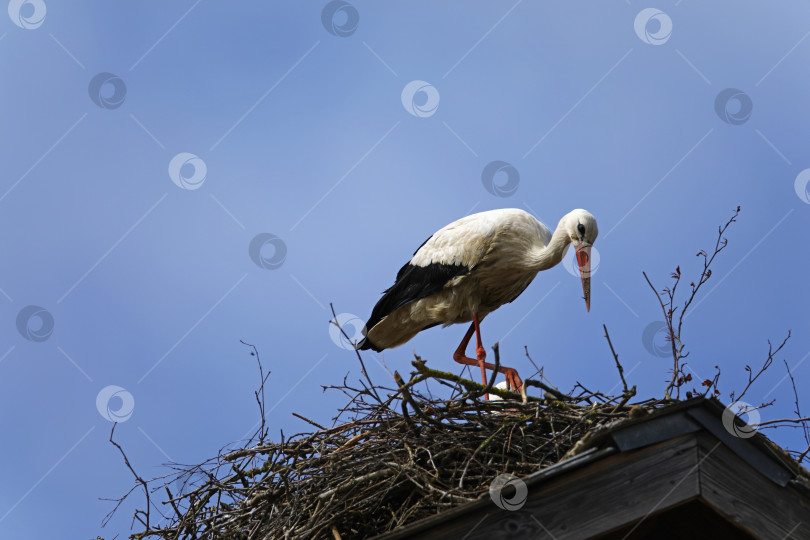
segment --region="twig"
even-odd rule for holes
[[[483,390],[483,392],[485,399],[489,399],[489,391],[493,388],[498,372],[500,366],[499,343],[495,342],[492,347],[494,354],[494,360],[492,372],[487,384]]]
[[[706,252],[701,250],[697,255],[703,257],[704,268],[697,284],[690,284],[692,291],[690,295],[685,302],[680,314],[679,319],[677,334],[680,340],[683,321],[686,312],[702,285],[708,280],[712,273],[710,267],[715,257],[727,246],[728,242],[723,236],[730,225],[735,222],[741,210],[740,206],[737,206],[736,210],[732,216],[722,227],[718,227],[718,234],[714,250],[710,258]]]
[[[636,386],[634,385],[632,389],[628,389],[627,383],[624,375],[624,371],[617,354],[614,348],[605,324],[602,325],[605,332],[604,336],[608,343],[616,364],[617,369],[618,369],[623,386],[623,391],[622,398],[619,402],[613,409],[611,412],[614,413],[622,409],[630,399],[636,395]]]
[[[265,391],[264,393],[265,384],[270,375],[269,371],[265,377],[263,372],[263,368],[257,348],[253,345],[248,343],[243,340],[240,340],[241,343],[251,348],[251,356],[255,356],[256,358],[260,373],[260,385],[258,390],[254,392],[254,395],[260,410],[260,418],[261,422],[256,434],[253,435],[254,439],[258,434],[259,440],[259,444],[263,444],[265,438],[267,434],[265,411]]]
[[[559,401],[578,402],[576,401],[581,401],[568,395],[564,394],[558,390],[547,385],[539,381],[528,379],[524,381],[524,385],[528,386],[537,387],[542,389],[549,394],[555,399]]]
[[[680,369],[679,364],[680,357],[676,348],[676,341],[672,324],[672,316],[671,311],[668,311],[658,292],[644,270],[642,273],[649,286],[653,291],[658,301],[662,311],[667,328],[673,356],[673,375],[665,390],[665,397],[670,398],[670,392],[674,386]]]
[[[767,357],[759,371],[754,376],[750,365],[746,365],[745,369],[748,374],[748,382],[740,395],[735,400],[733,392],[731,395],[733,401],[740,401],[752,385],[771,365],[775,356],[785,345],[791,336],[791,330],[788,330],[787,335],[778,347],[774,350],[771,342],[769,339],[768,342],[769,348]]]
[[[433,425],[442,429],[451,426],[445,426],[445,425],[424,413],[410,394],[407,387],[398,372],[395,372],[395,377],[396,381],[400,386],[400,390],[405,400],[414,410],[419,417]]]
[[[151,501],[147,482],[140,477],[135,471],[122,448],[113,438],[115,429],[119,423],[115,422],[112,427],[109,440],[119,451],[121,454],[127,467],[133,475],[138,483],[140,483],[143,488],[146,499],[146,511],[136,510],[135,517],[137,518],[139,513],[145,516],[145,521],[144,525],[148,531],[150,528],[150,515]]]
[[[802,418],[790,418],[776,419],[760,422],[753,425],[756,427],[766,426],[775,424],[796,423],[802,425],[804,428],[804,423],[810,422],[810,417],[806,417]],[[743,412],[749,412],[748,410]]]
[[[605,324],[603,324],[603,328],[605,332],[604,336],[609,344],[610,349],[615,361],[617,369],[618,369],[623,386],[623,393],[628,393],[628,388],[627,383],[625,379],[624,372],[623,368],[619,360],[618,354],[616,353],[611,341],[608,331]]]
[[[728,221],[722,226],[718,227],[718,234],[713,253],[710,257],[703,249],[696,254],[703,257],[703,268],[701,274],[696,283],[690,283],[691,290],[682,307],[675,304],[676,292],[682,276],[679,265],[671,275],[673,282],[672,286],[665,288],[659,293],[645,272],[642,272],[645,279],[655,295],[663,314],[668,334],[667,340],[671,343],[671,350],[673,361],[672,377],[665,389],[665,397],[669,398],[674,387],[676,394],[676,398],[680,399],[680,386],[692,378],[688,376],[681,376],[682,370],[681,360],[687,357],[689,353],[684,351],[685,346],[682,340],[683,321],[687,311],[696,297],[699,290],[712,275],[711,265],[717,255],[728,246],[728,240],[722,236],[730,225],[735,222],[741,207],[737,206],[736,210]],[[679,309],[677,327],[674,322],[674,318]],[[662,299],[662,295],[667,298],[666,304]]]
[[[708,379],[702,382],[702,385],[706,386],[706,389],[703,393],[704,398],[714,387],[714,395],[716,396],[721,393],[717,387],[721,373],[719,366],[714,366],[717,371],[712,380]]]
[[[376,391],[375,386],[370,379],[363,360],[355,343],[354,346],[354,351],[361,365],[361,370],[368,383],[368,388],[372,393],[379,403],[382,401]],[[353,343],[337,320],[337,316],[333,305],[330,301],[330,307],[333,317],[333,321],[329,321],[338,328],[347,341],[347,343]]]
[[[322,430],[328,429],[324,427],[314,421],[309,419],[298,413],[292,411],[292,415],[297,417],[302,420]]]
[[[786,360],[783,360],[789,377],[791,381],[794,395],[794,402],[796,408],[794,412],[798,418],[802,417],[800,409],[798,393],[796,388],[795,381],[793,377],[788,364]],[[803,422],[802,427],[805,441],[810,448],[810,430],[808,430],[807,424]]]
[[[543,368],[538,366],[534,361],[528,351],[528,346],[524,345],[525,355],[530,362],[535,368],[535,374],[528,378],[534,377],[534,375],[538,374],[540,375],[540,379],[544,379],[543,372]]]
[[[804,459],[808,456],[808,453],[810,453],[810,443],[808,443],[808,447],[798,456],[797,461],[800,463],[802,463]]]
[[[630,399],[636,395],[636,387],[635,385],[629,390],[625,391],[622,398],[619,402],[611,411],[611,413],[615,413],[623,408],[627,404]]]
[[[381,469],[354,479],[332,490],[327,491],[317,496],[321,499],[327,499],[333,495],[340,492],[349,490],[355,486],[362,483],[384,477],[389,474],[389,469]]]

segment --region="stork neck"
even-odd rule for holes
[[[551,268],[559,263],[565,255],[571,242],[570,237],[562,226],[558,226],[547,245],[535,251],[533,255],[533,267],[540,271]]]

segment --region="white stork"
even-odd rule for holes
[[[598,233],[597,221],[589,212],[579,209],[571,211],[560,220],[554,233],[530,214],[520,209],[499,209],[470,215],[447,225],[435,233],[418,248],[409,262],[398,271],[394,285],[385,291],[373,309],[364,331],[365,338],[358,343],[358,349],[380,351],[404,344],[421,331],[440,324],[472,323],[453,356],[455,361],[463,364],[480,366],[483,380],[487,384],[486,369],[494,369],[494,365],[485,362],[486,353],[481,340],[480,323],[487,315],[502,305],[513,301],[526,289],[538,272],[555,266],[562,260],[570,244],[574,244],[581,277],[586,308],[590,308],[590,251]],[[507,384],[513,389],[523,392],[522,383],[515,369],[500,366],[499,371],[505,375]],[[476,360],[466,356],[466,349],[474,331],[476,335]]]

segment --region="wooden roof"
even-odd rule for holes
[[[617,539],[622,538],[810,538],[810,474],[759,432],[749,438],[736,437],[722,425],[724,406],[715,399],[694,398],[635,419],[627,419],[589,435],[576,449],[578,454],[522,479],[529,493],[523,507],[512,511],[499,508],[488,496],[375,538],[390,540],[412,538],[426,539],[439,538],[491,539],[550,538],[558,539],[589,538]]]

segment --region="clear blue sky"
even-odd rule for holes
[[[327,2],[59,2],[11,2],[11,15],[0,20],[0,142],[4,151],[0,191],[0,417],[0,538],[86,538],[127,534],[136,498],[102,531],[99,523],[112,504],[98,498],[120,496],[133,478],[108,440],[113,412],[125,419],[115,432],[141,476],[162,475],[165,461],[197,463],[252,431],[258,417],[252,393],[259,375],[240,338],[257,346],[269,371],[269,424],[274,438],[309,429],[291,411],[327,423],[344,398],[319,387],[359,377],[357,360],[330,339],[328,305],[364,320],[396,271],[434,230],[470,212],[505,207],[529,209],[551,228],[569,210],[583,207],[598,217],[600,263],[593,277],[592,312],[586,313],[578,278],[561,267],[542,273],[518,300],[488,317],[482,328],[487,347],[499,339],[504,363],[530,375],[524,344],[554,383],[565,390],[577,382],[614,392],[618,378],[600,326],[606,322],[629,377],[642,396],[661,395],[670,362],[643,340],[644,330],[662,317],[641,270],[662,287],[677,264],[691,280],[699,270],[698,249],[712,247],[718,226],[741,204],[742,213],[684,332],[690,367],[701,380],[721,366],[723,399],[747,380],[743,365],[763,362],[769,338],[778,341],[792,328],[793,339],[745,401],[778,400],[763,416],[790,416],[794,401],[781,359],[790,362],[799,387],[810,387],[807,268],[810,209],[803,170],[809,168],[810,6],[789,2],[663,1],[652,12],[636,0],[601,2],[354,2],[323,14]],[[459,370],[450,357],[465,328],[431,329],[401,348],[365,356],[373,379],[391,383],[377,359],[407,374],[414,349],[437,368]],[[519,173],[517,189],[504,193],[505,171],[486,189],[481,171],[498,159]],[[777,435],[782,445],[803,447],[799,432]],[[714,103],[728,87],[736,97]]]

